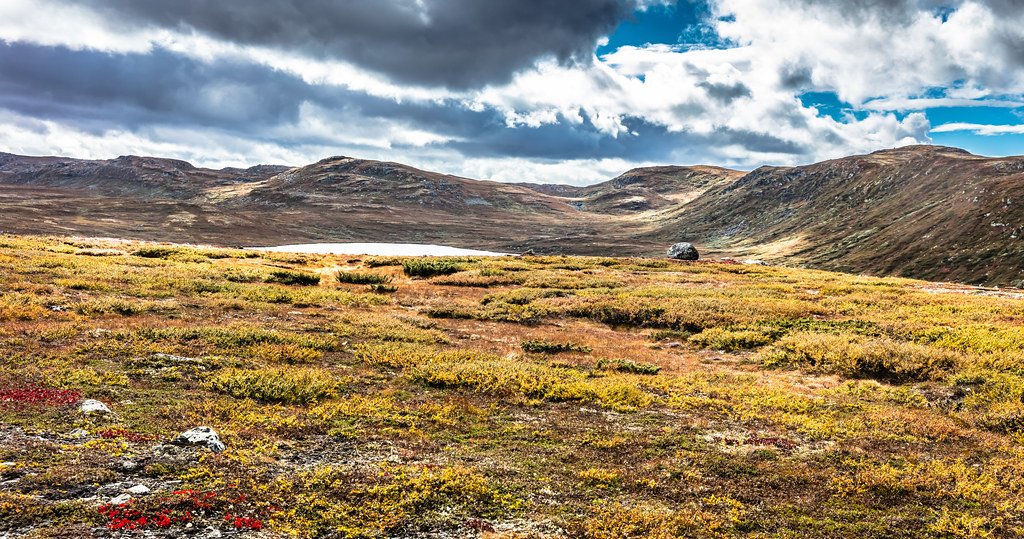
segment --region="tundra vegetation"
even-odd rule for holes
[[[59,238],[0,236],[0,535],[35,537],[179,536],[212,528],[244,537],[416,537],[559,538],[1020,537],[1024,521],[1024,300],[1004,291],[778,267],[659,260],[552,257],[421,259],[318,256]],[[169,444],[180,432],[202,425],[216,429],[227,448],[221,452]],[[76,405],[84,398],[102,401],[112,413],[83,414]],[[112,499],[139,483],[151,490],[127,502]],[[374,293],[366,285],[388,285],[388,294]]]

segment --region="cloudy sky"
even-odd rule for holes
[[[99,158],[128,154],[169,156],[215,167],[270,163],[303,164],[336,154],[390,160],[475,178],[586,183],[608,178],[636,165],[706,163],[749,169],[764,164],[796,164],[913,143],[953,144],[986,155],[1024,154],[1024,7],[1021,0],[365,0],[1,0],[0,5],[0,151]]]

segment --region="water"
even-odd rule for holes
[[[255,247],[252,249],[267,251],[318,254],[366,255],[385,256],[509,256],[509,253],[505,253],[468,249],[464,249],[446,246],[429,244],[375,243],[315,243],[269,247]]]

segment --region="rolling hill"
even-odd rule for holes
[[[668,243],[690,240],[708,254],[756,257],[774,262],[847,271],[1004,285],[1024,280],[1021,239],[1024,223],[1018,193],[1024,192],[1024,157],[986,158],[950,147],[912,146],[796,167],[762,167],[748,173],[710,166],[662,166],[633,169],[609,181],[586,187],[482,181],[421,170],[406,165],[336,156],[300,168],[264,165],[243,169],[203,169],[179,160],[129,156],[99,161],[0,154],[0,230],[16,233],[52,233],[227,245],[281,244],[326,241],[372,241],[438,243],[480,249],[590,255],[661,255]]]

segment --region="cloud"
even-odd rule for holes
[[[974,99],[949,97],[933,98],[897,97],[893,98],[883,98],[870,100],[859,107],[863,110],[892,111],[923,110],[932,108],[947,107],[962,107],[1017,108],[1024,108],[1024,101],[1018,100],[990,99]]]
[[[983,90],[986,95],[1019,94],[1024,88],[1024,10],[1019,9],[1019,2],[970,0],[935,1],[919,0],[718,0],[714,5],[716,18],[715,27],[721,36],[750,49],[761,61],[774,66],[785,86],[806,91],[835,91],[842,100],[858,106],[878,97],[900,98],[917,96],[924,90],[956,85]]]
[[[704,36],[698,42],[625,46],[596,58],[594,45],[636,9],[662,0],[519,1],[429,0],[268,1],[256,8],[239,0],[160,2],[153,0],[5,0],[0,6],[0,126],[8,130],[0,149],[56,147],[95,157],[108,139],[107,156],[159,148],[202,164],[280,161],[297,164],[340,153],[399,161],[469,176],[556,181],[596,181],[613,166],[628,168],[643,163],[708,163],[749,169],[762,164],[796,164],[907,144],[930,142],[929,134],[949,131],[948,123],[933,130],[922,110],[938,107],[1019,107],[1024,100],[1024,18],[1012,0],[716,0],[680,3],[675,7],[711,14],[697,25]],[[839,113],[806,105],[799,97],[811,91],[835,93],[846,105]],[[592,167],[581,171],[558,163]]]
[[[553,57],[561,63],[590,62],[596,42],[640,6],[637,0],[586,0],[567,2],[560,0],[324,0],[267,0],[255,5],[250,0],[177,0],[81,0],[68,4],[91,7],[96,13],[125,25],[141,25],[181,31],[193,31],[232,43],[303,52],[308,57],[342,60],[387,76],[392,81],[422,85],[461,88],[505,82],[516,72],[533,64],[538,58]]]
[[[972,132],[979,135],[988,136],[1007,134],[1024,134],[1024,125],[1002,125],[982,124],[955,122],[939,125],[930,130],[934,133],[943,133],[965,131]]]

